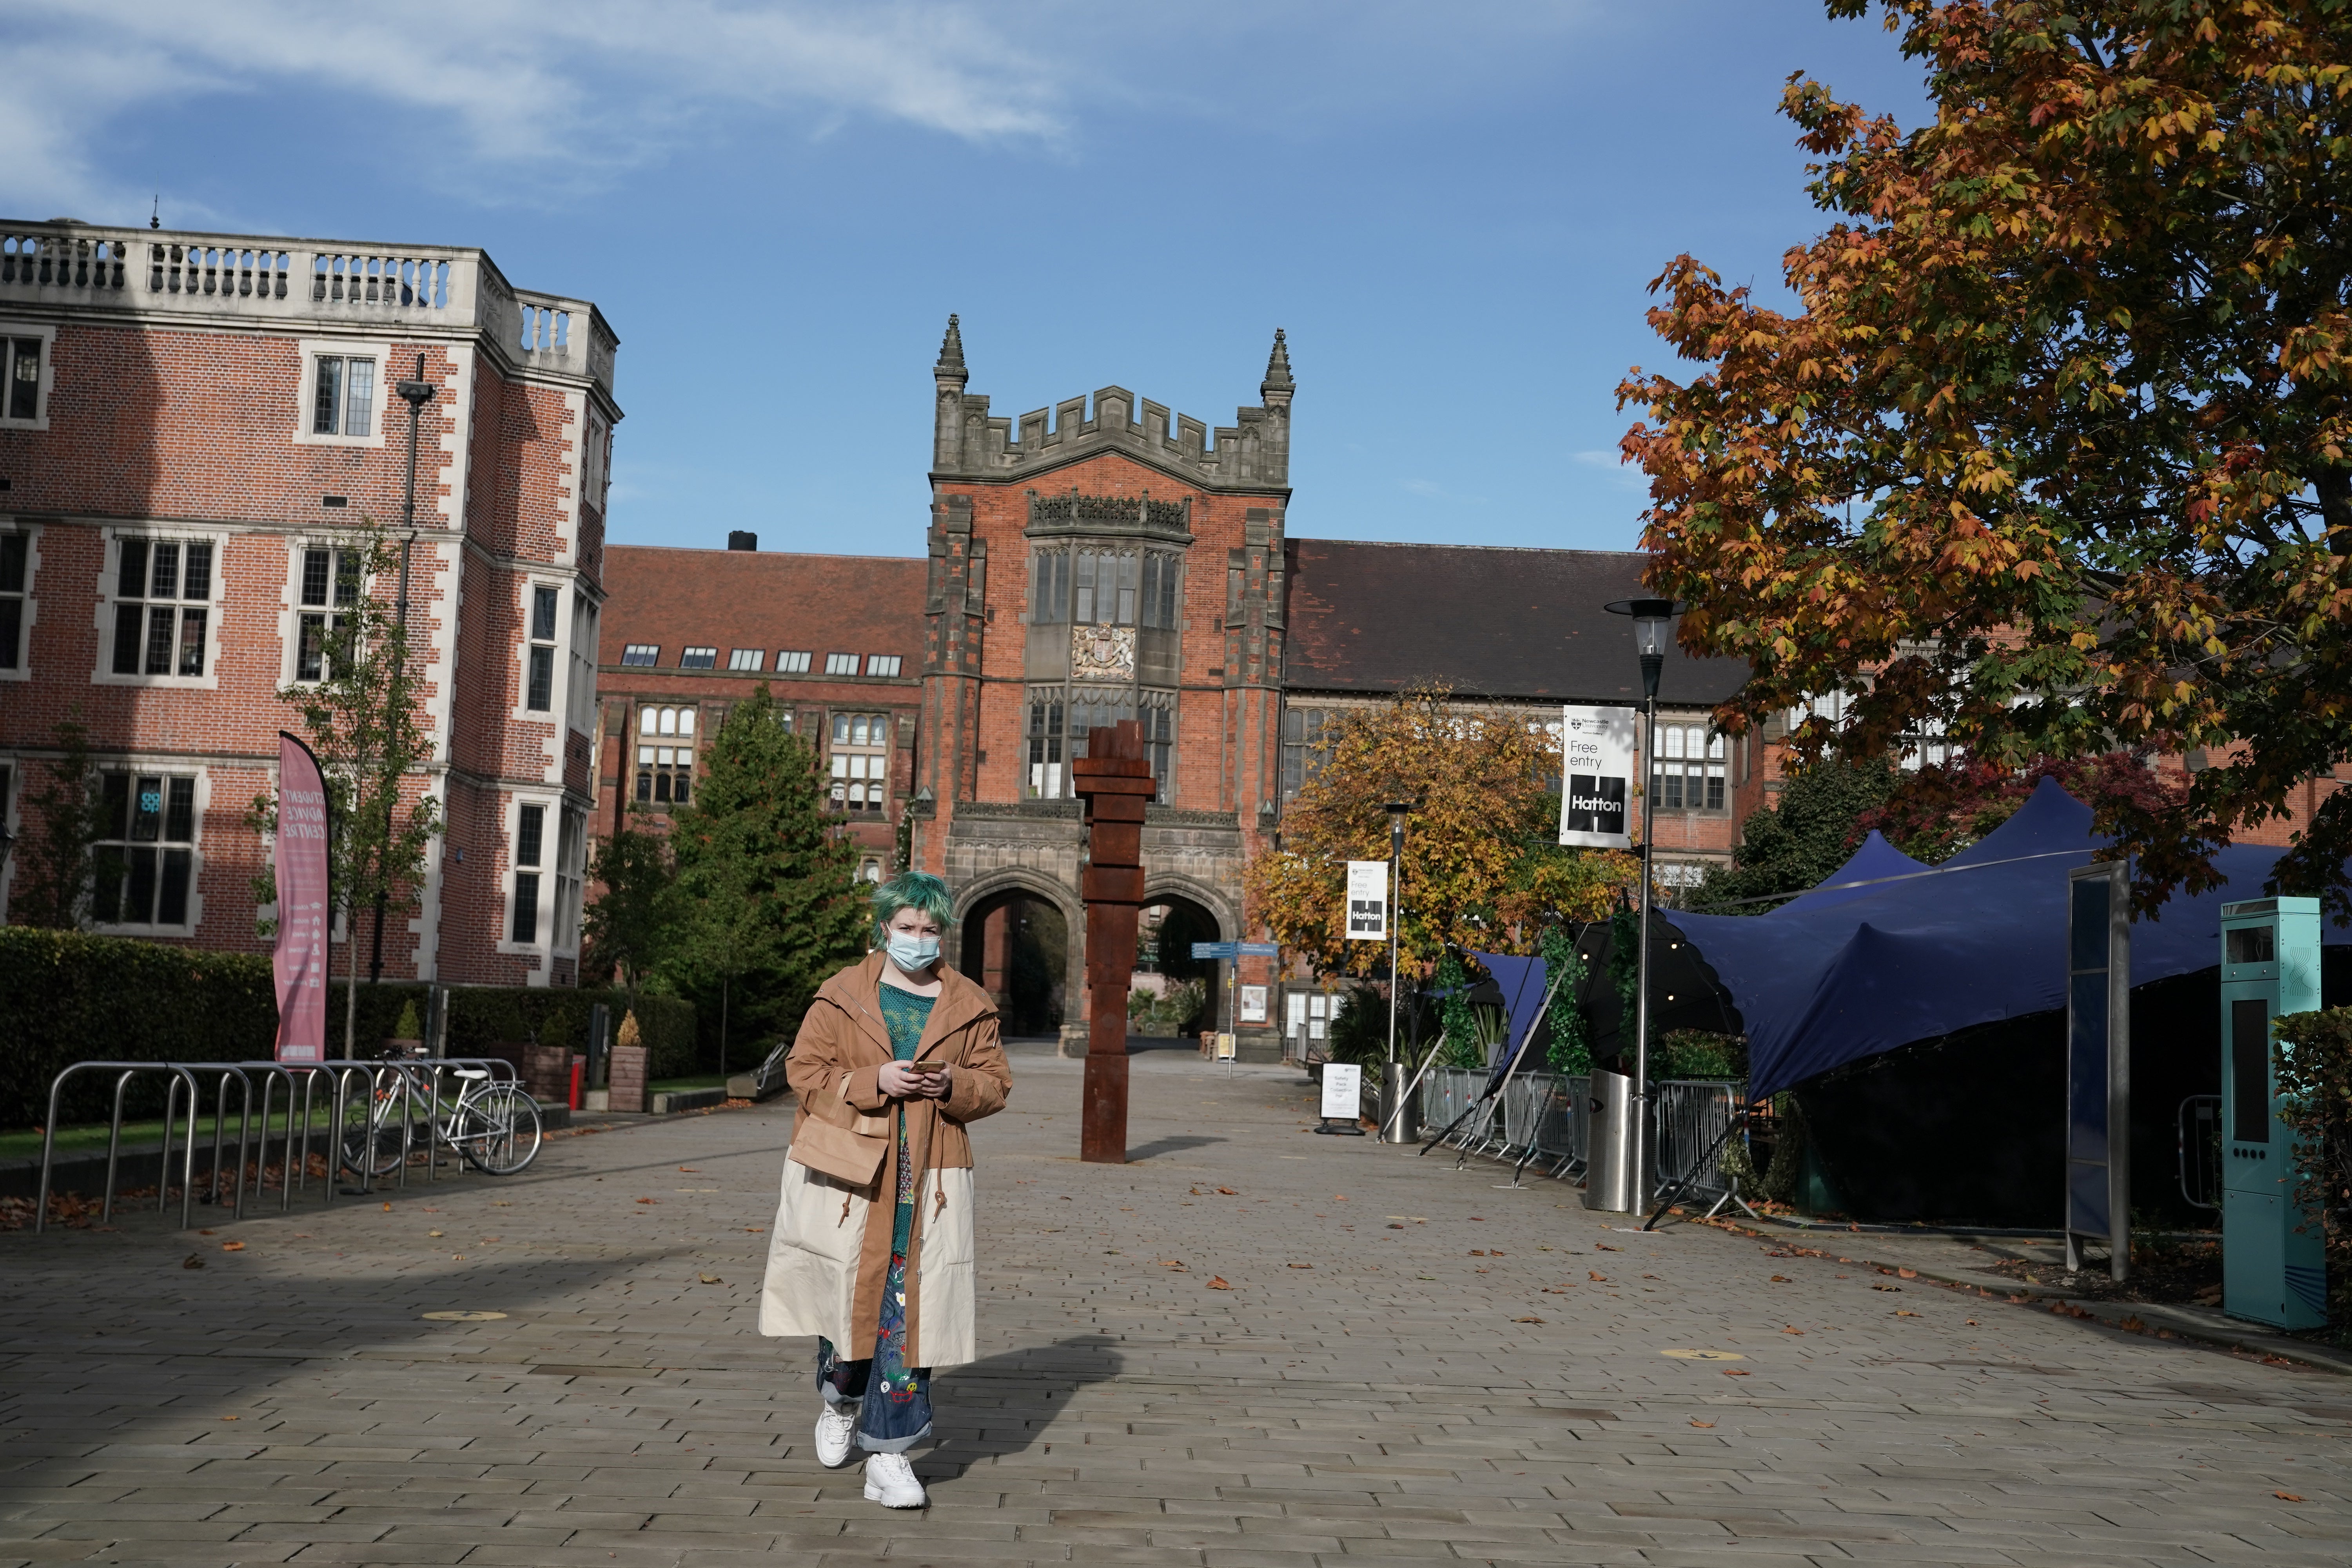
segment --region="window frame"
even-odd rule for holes
[[[228,532],[184,525],[126,525],[104,528],[100,593],[95,623],[99,632],[92,684],[170,689],[216,689],[222,647],[221,630],[226,618]],[[183,612],[192,607],[205,610],[205,668],[197,676],[178,673],[176,656],[171,672],[146,674],[143,654],[137,672],[118,672],[114,667],[121,639],[120,616],[122,606],[139,605],[144,628],[141,647],[150,647],[152,636],[152,608],[167,604]],[[177,579],[183,595],[167,600],[152,597],[153,544],[169,544],[178,551]],[[209,547],[211,563],[205,599],[185,598],[187,545]],[[124,550],[132,542],[142,546],[143,593],[134,597],[121,593]],[[185,614],[175,618],[174,649],[185,647]]]
[[[1730,754],[1727,738],[1708,722],[1678,717],[1658,721],[1656,755],[1646,760],[1647,784],[1655,794],[1653,810],[1696,816],[1727,817],[1734,805],[1730,770]],[[1722,795],[1718,803],[1688,804],[1688,784],[1695,781]],[[1671,804],[1665,799],[1664,780],[1674,779],[1675,800]],[[1695,756],[1687,751],[1696,736],[1698,752]],[[1668,774],[1667,764],[1672,764],[1675,771]]]
[[[625,737],[630,748],[626,799],[664,813],[677,806],[691,805],[691,792],[698,770],[699,737],[703,727],[698,721],[698,705],[690,703],[640,703],[636,709],[638,718]],[[673,753],[670,762],[658,760],[663,750]],[[688,789],[679,795],[677,785],[682,779]]]
[[[825,732],[826,810],[855,819],[887,818],[894,792],[896,718],[889,710],[842,710],[830,713]],[[863,726],[868,738],[862,742],[854,738]]]
[[[775,674],[806,675],[811,673],[813,652],[803,650],[777,649],[776,654]]]
[[[764,673],[767,650],[763,647],[746,648],[734,647],[730,651],[727,668],[730,673]]]
[[[298,537],[289,542],[289,567],[288,610],[283,635],[287,658],[283,682],[289,686],[316,684],[331,679],[331,668],[324,655],[326,643],[336,628],[335,624],[369,587],[363,576],[353,575],[354,600],[341,601],[339,591],[345,580],[344,557],[359,560],[364,554],[345,539]],[[304,602],[310,555],[320,551],[328,554],[327,599],[322,606]],[[307,625],[314,616],[322,620],[320,673],[304,673]]]
[[[338,339],[303,339],[299,342],[299,365],[293,437],[296,444],[339,447],[360,449],[381,449],[386,445],[386,426],[394,422],[389,416],[389,405],[399,402],[392,388],[398,376],[390,370],[394,361],[389,342]],[[331,357],[373,359],[374,386],[369,435],[317,434],[313,429],[319,360]]]
[[[55,344],[58,326],[0,321],[0,429],[47,431],[50,427],[55,380]],[[34,415],[29,417],[16,417],[9,412],[13,403],[17,342],[37,341],[40,346]]]
[[[899,679],[902,668],[903,655],[890,655],[868,654],[866,658],[865,674],[869,678]]]
[[[533,793],[512,795],[506,815],[499,953],[523,955],[552,955],[555,910],[557,830],[565,805],[560,795]],[[538,846],[534,858],[526,863],[527,830],[530,813],[537,813]],[[517,937],[517,920],[528,909],[531,920],[529,938]]]
[[[860,657],[854,653],[829,652],[826,656],[825,676],[832,678],[856,678],[859,672]]]
[[[625,668],[656,668],[661,644],[625,644],[619,664]]]
[[[681,670],[715,670],[717,667],[717,645],[688,645],[681,647],[677,668]]]
[[[209,771],[177,759],[152,763],[131,757],[106,759],[96,763],[100,800],[105,801],[112,778],[124,780],[123,818],[107,836],[92,839],[91,929],[109,935],[194,936],[203,921],[202,875],[205,868],[203,829],[209,806]],[[125,851],[122,879],[133,877],[128,857],[144,850],[157,857],[148,909],[159,913],[167,889],[170,854],[185,855],[183,920],[178,921],[108,920],[100,914],[107,896],[103,882],[106,873],[97,858],[107,848]],[[150,777],[161,783],[156,837],[142,840],[138,835],[135,822],[138,784]],[[180,839],[165,837],[180,806],[181,785],[185,784],[188,834]],[[115,895],[118,900],[130,889],[119,882]]]
[[[33,630],[38,620],[38,577],[42,528],[37,524],[0,518],[0,658],[13,661],[0,666],[0,680],[30,680]],[[22,552],[22,574],[17,588],[6,588],[5,564],[11,543],[18,543]],[[16,623],[12,645],[5,629],[9,605],[14,605]]]

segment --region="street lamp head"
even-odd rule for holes
[[[1412,809],[1412,803],[1402,801],[1386,803],[1382,809],[1393,818],[1401,818]]]
[[[433,384],[420,380],[404,379],[394,384],[396,394],[413,406],[419,408],[435,398],[437,390]]]
[[[1608,612],[1632,618],[1646,697],[1655,699],[1673,618],[1686,607],[1677,601],[1652,598],[1612,601],[1605,606]]]

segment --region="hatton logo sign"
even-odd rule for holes
[[[1629,809],[1633,774],[1636,710],[1629,707],[1564,707],[1561,734],[1563,771],[1562,805],[1559,842],[1565,847],[1628,849],[1632,847]]]

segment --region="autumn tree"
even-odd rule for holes
[[[1559,847],[1558,745],[1522,716],[1455,702],[1442,689],[1403,693],[1382,706],[1349,711],[1335,723],[1325,764],[1284,809],[1280,847],[1256,856],[1244,871],[1249,916],[1290,952],[1306,955],[1321,973],[1368,977],[1386,973],[1387,944],[1346,940],[1346,862],[1389,858],[1389,801],[1412,801],[1404,844],[1400,921],[1400,968],[1423,977],[1432,973],[1447,945],[1533,954],[1547,919],[1598,920],[1639,874],[1633,857]]]
[[[1704,367],[1687,381],[1633,371],[1619,395],[1647,411],[1622,443],[1652,485],[1644,534],[1654,590],[1690,601],[1680,632],[1689,652],[1746,658],[1753,676],[1717,717],[1730,731],[1822,693],[1849,695],[1844,722],[1812,717],[1790,736],[1799,756],[1880,756],[1934,725],[1990,765],[2133,749],[2207,752],[2213,761],[2177,799],[2111,795],[2097,808],[2134,854],[2141,904],[2215,883],[2210,853],[2287,807],[2293,789],[2352,753],[2352,299],[2351,0],[1889,0],[1884,19],[1926,71],[1934,120],[1908,132],[1795,76],[1781,105],[1816,156],[1811,195],[1834,223],[1782,262],[1797,311],[1769,310],[1687,255],[1666,267],[1650,321],[1675,353]],[[2285,891],[2323,892],[2344,913],[2352,794],[2327,800],[2278,868]],[[1828,0],[1832,16],[1862,16],[1868,0]]]

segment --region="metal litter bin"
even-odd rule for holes
[[[1633,1094],[1632,1079],[1624,1074],[1595,1069],[1591,1075],[1582,1113],[1586,1116],[1587,1184],[1583,1202],[1588,1208],[1614,1213],[1631,1213],[1638,1207],[1637,1183],[1633,1165]]]

